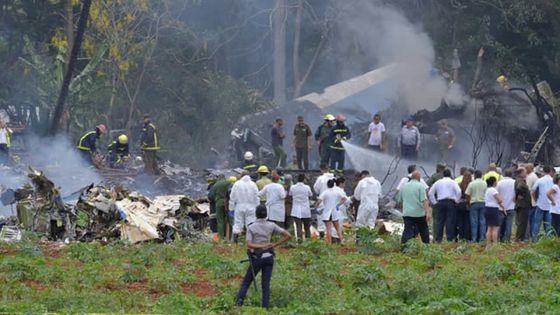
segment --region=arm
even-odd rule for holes
[[[402,127],[401,130],[399,133],[397,140],[397,147],[399,148],[401,147],[402,137]]]
[[[456,141],[456,137],[454,131],[451,129],[449,129],[451,136],[451,141],[448,148],[450,149],[454,146]]]
[[[416,126],[414,127],[416,130],[416,136],[417,140],[416,149],[419,150],[421,142],[421,135],[419,130]]]
[[[503,211],[505,212],[506,210],[501,197],[497,192],[494,196],[499,205],[502,210]]]
[[[426,212],[426,219],[428,223],[432,220],[432,208],[430,207],[428,199],[425,199],[422,204],[423,207]]]
[[[556,193],[555,189],[554,188],[550,189],[547,193],[547,196],[553,206],[556,206],[555,199],[554,201],[554,196]]]
[[[437,183],[436,183],[429,189],[429,193],[428,194],[429,200],[432,204],[436,204],[437,202],[436,198],[435,197],[435,190]]]
[[[291,236],[289,232],[283,229],[282,230],[280,233],[283,237],[282,239],[274,243],[273,242],[271,247],[276,247],[280,245],[285,243],[286,242],[290,239],[291,239]]]

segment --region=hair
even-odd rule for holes
[[[262,205],[260,205],[256,207],[256,211],[255,211],[257,220],[258,219],[265,219],[267,216],[267,210],[266,206]]]
[[[381,118],[381,115],[378,113],[376,113],[373,118],[375,119],[376,118]]]
[[[490,163],[488,167],[488,170],[491,171],[495,171],[497,170],[497,166],[496,163]]]
[[[460,186],[462,193],[466,193],[465,192],[468,186],[472,180],[472,173],[467,170],[463,173],[463,177],[461,181]]]
[[[323,163],[324,164],[320,164],[319,168],[321,169],[319,170],[325,171],[329,169],[329,166],[328,165]]]
[[[416,169],[416,165],[414,164],[410,165],[409,165],[407,169],[408,174],[409,174],[413,173]]]
[[[297,179],[298,183],[303,183],[305,180],[305,174],[301,173],[302,174],[298,174]]]
[[[336,180],[336,185],[339,186],[344,184],[345,182],[345,178],[343,177],[338,177]]]
[[[271,173],[271,178],[272,182],[277,183],[279,181],[280,177],[280,176],[276,170],[273,170]]]
[[[297,117],[298,120],[302,120],[305,118],[301,115],[300,115],[298,116]]]
[[[449,169],[445,169],[443,172],[443,177],[451,177],[451,171]]]
[[[360,175],[366,177],[364,176],[369,176],[370,174],[370,172],[366,170],[364,170],[360,172]]]
[[[462,175],[469,169],[466,167],[461,167],[459,173],[461,175]]]
[[[276,118],[275,121],[277,123],[283,122],[283,119],[281,118]]]
[[[334,179],[330,179],[329,181],[328,179],[327,186],[329,188],[333,188],[335,185],[335,181]]]
[[[553,168],[548,165],[545,165],[543,168],[543,172],[547,174],[551,173],[552,169]]]
[[[486,181],[488,187],[493,187],[495,184],[497,180],[494,176],[490,176],[492,177],[489,177]]]
[[[527,171],[526,170],[524,167],[520,167],[515,170],[515,175],[516,177],[520,176],[523,172],[523,171]]]
[[[248,175],[250,175],[250,172],[246,170],[243,170],[240,175],[241,175],[241,177]]]
[[[483,175],[481,170],[475,170],[474,173],[474,178],[477,179],[482,178]]]
[[[513,171],[511,168],[509,168],[504,171],[504,176],[507,177],[512,177],[514,172]]]

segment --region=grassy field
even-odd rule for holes
[[[360,314],[371,313],[394,314],[505,314],[558,313],[560,309],[560,239],[548,239],[533,245],[513,244],[499,246],[487,252],[483,246],[463,243],[424,246],[416,242],[412,243],[407,253],[401,253],[397,239],[388,235],[383,243],[373,242],[374,237],[365,235],[362,246],[328,246],[321,242],[311,242],[278,251],[272,285],[271,312],[277,314]],[[0,244],[0,312],[141,312],[171,314],[192,313],[266,313],[259,308],[260,296],[251,288],[245,307],[239,308],[234,305],[234,296],[247,265],[239,262],[246,257],[243,248],[225,244],[175,242],[171,244],[145,244],[132,246],[116,243],[106,245],[78,243],[62,246],[29,240],[16,244]]]

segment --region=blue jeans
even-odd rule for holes
[[[536,211],[536,207],[532,207],[529,209],[528,220],[529,220],[528,227],[526,233],[526,237],[527,241],[531,236],[532,238],[532,233],[534,218]]]
[[[473,242],[478,242],[486,240],[486,223],[484,215],[485,204],[481,202],[471,204],[470,212],[470,216],[472,239]]]
[[[534,217],[531,228],[531,235],[533,243],[538,240],[541,223],[542,222],[546,236],[550,236],[552,231],[551,226],[551,216],[550,211],[546,211],[537,207],[535,212]]]
[[[457,231],[456,226],[457,228],[456,222],[457,214],[456,205],[454,201],[450,199],[447,199],[438,201],[438,208],[436,228],[435,242],[441,242],[443,238],[444,226],[445,228],[447,242],[456,241]]]
[[[515,215],[515,210],[507,210],[507,215],[500,211],[501,224],[500,227],[500,240],[503,242],[510,242],[511,240],[512,228],[513,223],[513,219]]]
[[[251,256],[252,265],[254,269],[253,271],[250,265],[242,282],[241,287],[237,295],[236,300],[236,304],[240,306],[243,305],[246,294],[250,287],[252,282],[255,281],[253,275],[254,271],[255,276],[262,270],[261,284],[262,294],[262,307],[269,309],[270,289],[270,281],[272,273],[274,262],[274,257],[272,256],[264,258],[258,258]]]

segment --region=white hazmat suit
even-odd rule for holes
[[[374,228],[379,208],[378,204],[379,200],[382,196],[381,184],[375,178],[370,176],[361,180],[356,187],[354,194],[354,198],[360,202],[360,203],[356,220],[356,227],[365,227]]]
[[[257,186],[247,174],[233,185],[229,202],[229,209],[234,211],[234,219],[233,234],[239,234],[243,231],[243,227],[245,227],[256,220],[255,210],[260,203]]]

